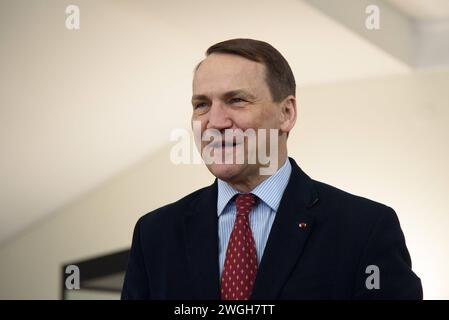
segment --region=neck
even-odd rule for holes
[[[255,165],[254,174],[245,176],[243,179],[241,177],[240,179],[225,181],[236,190],[242,193],[247,193],[251,191],[258,185],[271,176],[272,175],[261,175],[259,171],[261,165]],[[287,159],[287,153],[278,155],[278,161],[273,174],[278,171],[280,167],[284,164]]]

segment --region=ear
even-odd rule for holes
[[[297,113],[296,98],[292,95],[290,95],[287,97],[281,102],[280,107],[280,129],[283,133],[287,133],[291,131],[295,124],[296,123]]]

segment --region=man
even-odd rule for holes
[[[287,157],[287,138],[296,121],[297,114],[294,76],[287,62],[277,50],[267,43],[249,39],[234,39],[215,44],[207,50],[206,57],[196,68],[193,81],[192,124],[199,123],[202,135],[209,130],[216,132],[224,139],[210,145],[208,139],[197,142],[203,157],[209,153],[216,160],[223,160],[225,154],[231,154],[232,161],[218,161],[206,162],[208,169],[217,178],[211,186],[196,191],[176,202],[158,209],[140,218],[135,227],[128,267],[122,293],[122,299],[224,299],[228,300],[265,299],[422,299],[421,280],[411,271],[411,261],[397,217],[393,209],[379,203],[353,195],[323,183],[313,180],[302,171],[293,159]],[[240,140],[227,138],[226,132],[246,131],[251,129],[257,131],[257,146],[249,143],[249,135]],[[270,174],[260,174],[270,164],[261,162],[260,149],[266,150],[271,162],[277,164]],[[244,161],[237,161],[237,149],[244,153]],[[256,161],[250,161],[250,155],[257,153]],[[275,130],[276,136],[268,134],[269,129]]]

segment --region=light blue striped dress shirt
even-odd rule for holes
[[[258,263],[260,264],[270,231],[282,197],[289,180],[292,169],[288,157],[282,167],[271,176],[254,188],[251,192],[259,198],[256,206],[249,215],[251,229],[255,240]],[[236,207],[234,201],[229,201],[239,192],[222,180],[218,179],[218,190],[217,207],[219,234],[219,264],[220,278],[223,271],[227,247],[234,224],[236,216]]]

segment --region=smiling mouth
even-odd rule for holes
[[[235,147],[237,145],[236,142],[234,142],[230,143],[232,142],[225,143],[227,142],[223,142],[222,145],[223,148],[230,147]]]
[[[224,148],[228,148],[235,147],[239,145],[236,141],[222,141],[217,143],[209,144],[208,147],[216,149]]]

